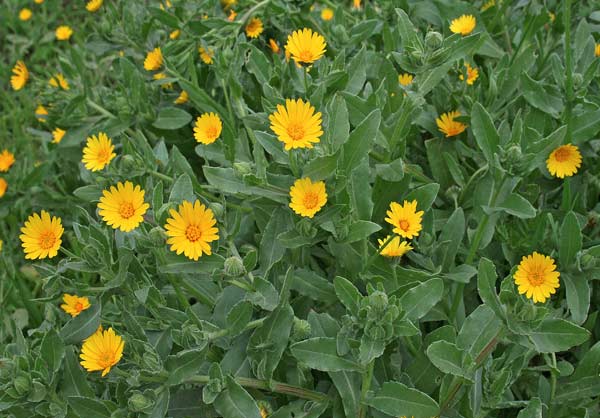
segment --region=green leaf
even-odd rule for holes
[[[235,194],[237,193],[246,192],[248,188],[243,181],[237,178],[235,171],[231,168],[227,168],[204,166],[203,169],[204,176],[209,184],[219,189],[221,193]]]
[[[479,148],[483,151],[485,157],[489,164],[494,164],[494,154],[497,153],[497,149],[500,141],[499,135],[494,125],[492,117],[480,103],[477,102],[472,106],[471,117],[472,130]]]
[[[377,410],[389,415],[398,416],[432,417],[438,415],[439,407],[435,400],[434,400],[426,394],[416,389],[411,388],[399,382],[385,382],[380,390],[366,400],[366,404]]]
[[[91,307],[83,311],[77,316],[67,322],[60,331],[60,336],[66,344],[77,344],[92,335],[98,328],[100,324],[101,312],[101,306],[99,302],[91,303]]]
[[[337,152],[340,148],[349,138],[350,126],[347,105],[342,95],[336,94],[330,104],[327,111],[328,116],[327,121],[327,129],[325,129],[325,141],[330,147],[332,152]]]
[[[499,334],[502,327],[502,323],[491,309],[486,305],[480,305],[466,318],[457,337],[456,342],[457,347],[469,354],[471,358],[475,359],[486,349]]]
[[[555,401],[568,403],[577,400],[585,398],[591,398],[600,396],[600,380],[597,374],[593,376],[588,376],[578,380],[564,384],[561,384],[556,396]]]
[[[171,107],[167,107],[160,110],[158,114],[157,118],[152,125],[156,128],[166,130],[173,130],[178,129],[189,124],[192,120],[192,116],[187,112],[181,108]]]
[[[367,238],[374,233],[382,229],[380,225],[367,221],[357,221],[349,226],[348,236],[341,242],[351,243],[362,240]]]
[[[182,255],[177,255],[173,253],[169,253],[166,257],[165,264],[159,265],[159,270],[161,273],[184,274],[202,274],[204,275],[212,273],[216,270],[222,270],[223,268],[225,259],[220,255],[214,253],[210,255],[204,255],[197,261],[193,261]]]
[[[544,319],[537,329],[531,332],[530,337],[535,346],[537,351],[541,353],[548,353],[564,351],[581,344],[589,339],[590,335],[589,331],[563,319],[554,318]]]
[[[564,281],[566,289],[567,305],[572,317],[572,321],[579,325],[583,324],[587,318],[590,305],[590,287],[587,281],[584,277],[572,277],[570,274],[564,273],[559,277]]]
[[[339,157],[337,154],[327,156],[319,157],[310,160],[303,168],[303,177],[307,177],[314,181],[325,180],[334,173],[337,168]]]
[[[176,16],[167,12],[156,7],[149,7],[148,9],[154,18],[173,29],[178,29],[180,24]]]
[[[76,396],[90,398],[95,397],[94,393],[89,384],[85,373],[80,365],[72,347],[68,347],[65,351],[64,367],[62,375],[62,382],[60,386],[61,391],[64,396]]]
[[[518,217],[522,219],[528,219],[536,217],[536,211],[534,207],[526,199],[516,193],[512,193],[507,196],[505,200],[496,207],[503,210],[509,214]]]
[[[374,340],[364,335],[362,336],[360,345],[359,350],[359,360],[361,364],[366,366],[367,364],[383,355],[386,345],[384,341]]]
[[[434,278],[420,284],[407,291],[400,299],[401,308],[405,311],[406,318],[413,320],[419,319],[426,315],[441,299],[443,294],[444,289],[443,280],[438,278]]]
[[[88,185],[86,186],[80,187],[73,191],[73,194],[80,199],[86,202],[91,202],[98,201],[102,194],[102,188],[96,185]]]
[[[256,78],[260,85],[267,84],[271,78],[272,65],[263,52],[249,43],[248,47],[250,51],[248,57],[246,65],[250,73],[255,75]]]
[[[50,329],[43,337],[40,348],[40,356],[46,361],[49,370],[55,372],[59,370],[65,353],[65,348],[63,343],[59,336],[54,329]]]
[[[334,284],[335,292],[339,299],[342,304],[347,308],[349,312],[357,317],[360,306],[360,301],[362,298],[362,296],[357,288],[348,280],[340,276],[336,276],[334,280]]]
[[[276,263],[283,258],[286,248],[279,244],[277,237],[284,232],[288,231],[292,224],[289,214],[289,212],[282,208],[278,208],[273,213],[262,234],[259,256],[260,267],[262,271],[266,273]]]
[[[592,111],[588,111],[574,117],[572,121],[573,131],[572,133],[573,143],[577,145],[582,144],[595,136],[600,130],[600,110]]]
[[[381,111],[377,109],[369,113],[361,123],[353,130],[343,148],[342,158],[340,162],[340,168],[344,173],[349,174],[354,168],[358,166],[362,159],[366,157],[368,153],[374,144],[381,120]]]
[[[517,416],[517,418],[542,418],[542,412],[543,412],[541,400],[537,397],[531,399],[526,407],[521,410]]]
[[[526,73],[521,74],[521,82],[523,89],[523,96],[530,105],[544,112],[549,114],[554,118],[558,119],[563,111],[564,107],[563,101],[560,93],[556,87],[545,86],[541,83],[534,80]]]
[[[297,359],[311,368],[317,370],[334,372],[346,370],[355,371],[362,371],[362,368],[355,362],[349,359],[341,357],[337,354],[336,339],[332,338],[319,337],[309,339],[293,344],[290,348],[293,356]]]
[[[559,260],[563,268],[575,264],[577,253],[582,249],[582,235],[580,226],[576,216],[573,212],[569,212],[564,219],[560,230],[559,251]]]
[[[198,347],[193,349],[185,350],[179,352],[175,355],[170,355],[165,362],[165,369],[169,371],[166,384],[172,386],[181,384],[186,379],[195,374],[197,374],[200,368],[205,361],[205,358],[203,354],[203,347]],[[202,346],[206,346],[205,342]]]
[[[335,303],[337,299],[333,284],[313,271],[301,269],[294,272],[291,289],[314,300],[322,301],[328,303]]]
[[[464,352],[458,348],[455,344],[443,340],[439,340],[431,344],[427,349],[426,353],[431,361],[438,369],[444,373],[471,379],[470,375],[463,367],[463,362]]]
[[[254,131],[255,138],[267,153],[274,157],[275,161],[281,164],[289,164],[289,159],[284,149],[283,145],[275,136],[270,134],[266,132],[258,131]]]
[[[418,32],[408,16],[405,11],[397,7],[395,10],[398,17],[398,29],[402,42],[403,47],[411,51],[423,51],[424,47],[423,42],[419,36]]]
[[[69,396],[67,399],[69,405],[73,410],[79,417],[94,418],[111,418],[111,412],[105,404],[95,399],[86,397],[73,396]]]
[[[194,202],[194,193],[193,186],[192,182],[190,178],[187,174],[182,174],[176,181],[171,190],[169,197],[169,202],[173,202],[179,204],[181,204],[184,200],[190,202]]]
[[[410,202],[417,199],[417,211],[425,211],[429,210],[436,198],[440,187],[438,183],[429,183],[413,190],[407,194],[404,200]]]
[[[253,310],[252,304],[248,301],[240,301],[231,308],[226,317],[227,327],[230,331],[229,335],[234,336],[240,333],[252,318]]]
[[[463,238],[465,231],[465,219],[463,209],[459,207],[452,214],[444,225],[440,234],[439,239],[440,243],[448,242],[442,260],[440,260],[444,271],[450,270],[455,265],[455,258]]]
[[[225,418],[261,418],[260,412],[254,400],[243,387],[238,384],[232,377],[227,376],[225,381],[226,389],[219,394],[214,403],[215,408],[219,415]]]
[[[360,384],[361,386],[361,376],[358,372],[343,371],[339,372],[328,372],[341,398],[346,418],[347,417],[356,417],[360,401],[361,391]]]
[[[377,175],[385,180],[395,182],[402,180],[404,176],[404,166],[402,158],[399,158],[387,164],[375,164],[375,170]]]
[[[484,303],[491,308],[498,317],[499,318],[505,318],[505,310],[501,303],[496,290],[497,273],[494,264],[488,258],[481,258],[478,269],[478,280],[477,282],[479,295]]]

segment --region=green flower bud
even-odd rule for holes
[[[219,203],[215,202],[210,202],[212,203],[209,203],[208,207],[213,213],[215,217],[215,218],[219,218],[223,216],[224,212],[224,210],[223,206]]]
[[[148,397],[139,392],[137,392],[129,397],[128,402],[128,409],[133,412],[148,412],[152,409],[154,405],[154,401]]]
[[[167,238],[166,234],[162,228],[157,226],[150,230],[149,234],[149,238],[154,246],[157,247],[163,247],[164,243]]]
[[[365,331],[368,337],[374,340],[380,341],[385,340],[386,334],[384,327],[383,327],[379,325],[372,325],[372,326],[366,329]]]
[[[225,260],[224,265],[224,274],[229,277],[237,277],[242,276],[245,272],[245,268],[242,259],[237,256],[231,256]]]
[[[254,171],[252,171],[252,166],[250,163],[246,162],[237,162],[232,165],[234,169],[237,174],[242,175],[250,174]]]
[[[162,370],[162,364],[161,360],[157,354],[154,350],[146,350],[142,356],[142,364],[145,369],[152,371],[158,372]]]
[[[441,46],[443,41],[443,37],[439,32],[435,31],[431,31],[426,34],[425,39],[425,43],[427,47],[433,49],[437,49]]]
[[[135,169],[136,167],[136,161],[134,157],[128,154],[126,154],[121,156],[121,168],[124,169]]]
[[[455,200],[457,199],[460,193],[461,189],[460,187],[456,185],[452,185],[445,191],[445,195],[450,199]]]
[[[379,291],[377,291],[372,294],[368,296],[370,306],[377,310],[382,310],[386,308],[388,304],[388,299],[387,295],[383,292]]]
[[[578,88],[582,85],[583,81],[583,75],[580,73],[574,73],[573,76],[573,82],[574,88]]]
[[[291,339],[294,341],[300,341],[306,339],[310,336],[311,331],[311,327],[309,323],[305,320],[300,319],[298,318],[294,318],[292,333]]]
[[[31,385],[31,380],[29,376],[24,374],[21,374],[14,379],[13,385],[18,395],[22,396],[28,393],[30,389]]]
[[[413,58],[420,59],[423,57],[423,52],[420,50],[413,50],[415,51],[411,51],[410,54]]]
[[[508,164],[517,164],[521,162],[522,160],[522,154],[521,147],[518,145],[511,145],[507,151],[506,150],[505,158]]]
[[[592,255],[588,253],[586,253],[581,256],[581,265],[584,270],[586,269],[590,269],[595,267],[597,263],[596,262],[596,258]]]

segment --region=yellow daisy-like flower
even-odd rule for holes
[[[232,8],[230,11],[229,17],[228,15],[227,19],[229,22],[233,22],[235,19],[237,15],[237,14]]]
[[[62,73],[57,73],[52,77],[50,78],[49,83],[50,86],[57,88],[59,87],[64,90],[68,90],[70,89],[68,81],[65,78]]]
[[[22,234],[20,236],[26,259],[35,259],[52,258],[57,255],[62,242],[61,237],[64,231],[61,223],[61,219],[57,217],[51,217],[48,212],[42,210],[40,216],[36,213],[30,216],[21,229]]]
[[[533,299],[534,303],[541,302],[545,302],[550,295],[556,293],[556,289],[560,286],[559,281],[560,272],[556,271],[556,266],[554,260],[550,257],[535,252],[531,255],[523,257],[513,277],[518,288],[519,294],[525,294],[527,298]]]
[[[435,120],[439,130],[440,131],[445,134],[446,137],[450,137],[458,135],[464,131],[467,126],[460,122],[453,120],[462,114],[458,111],[447,112],[443,114]]]
[[[180,93],[180,95],[174,100],[174,104],[182,104],[186,103],[189,99],[189,95],[188,94],[185,90]]]
[[[41,104],[39,104],[36,109],[35,111],[35,115],[38,121],[42,122],[42,123],[46,122],[46,117],[48,116],[48,112],[46,108]]]
[[[169,34],[169,38],[172,40],[174,40],[178,39],[181,33],[182,32],[178,29],[175,30],[174,30]]]
[[[401,241],[400,236],[394,236],[388,244],[382,249],[383,245],[392,237],[388,235],[385,239],[378,239],[378,242],[381,255],[387,257],[400,257],[413,249],[413,248],[409,243],[405,241]]]
[[[469,85],[473,85],[476,80],[478,79],[479,75],[478,69],[474,67],[471,67],[469,63],[465,63],[466,73],[467,71],[467,76],[466,83]],[[459,73],[459,78],[460,80],[464,80],[464,76],[462,72],[460,75]]]
[[[290,193],[291,201],[289,205],[292,210],[297,214],[306,217],[313,218],[316,213],[327,203],[327,195],[324,181],[318,181],[313,183],[310,178],[297,179],[290,189]]]
[[[213,63],[214,51],[210,48],[209,47],[207,51],[204,47],[199,47],[198,51],[201,59],[204,63],[209,65]]]
[[[600,43],[599,43],[595,45],[595,55],[596,57],[600,57]]]
[[[407,73],[403,73],[398,76],[398,80],[401,85],[406,87],[412,84],[414,78],[413,75]]]
[[[27,8],[24,8],[20,10],[19,14],[19,18],[21,21],[25,21],[29,20],[32,16],[32,12],[31,10]]]
[[[330,8],[323,8],[321,12],[321,19],[325,21],[329,21],[333,19],[334,15],[334,11]]]
[[[103,376],[110,372],[111,368],[119,362],[122,357],[124,346],[124,342],[121,336],[115,334],[113,327],[105,331],[100,331],[95,333],[84,341],[80,356],[82,360],[80,363],[88,372],[101,371]]]
[[[114,229],[119,229],[124,232],[128,232],[138,227],[143,221],[143,216],[149,208],[149,204],[144,202],[145,193],[138,184],[134,187],[133,183],[126,181],[124,184],[120,182],[116,186],[111,186],[109,190],[104,190],[101,198],[98,204],[99,214],[106,223]]]
[[[489,0],[489,1],[482,5],[481,10],[482,12],[487,10],[494,6],[495,6],[495,0]]]
[[[314,143],[320,142],[320,137],[323,133],[321,126],[321,112],[315,113],[315,109],[308,101],[303,103],[302,99],[295,100],[287,98],[285,106],[281,105],[277,105],[277,110],[268,117],[271,122],[271,128],[277,135],[279,140],[285,144],[285,150],[300,148],[312,148]]]
[[[103,3],[103,0],[90,0],[86,5],[86,10],[90,12],[95,12],[99,10]]]
[[[41,4],[45,1],[43,0],[35,0],[33,1],[37,4]]]
[[[361,0],[353,0],[353,8],[356,9],[360,9],[361,7]]]
[[[160,47],[158,47],[153,50],[148,52],[144,61],[144,69],[148,71],[153,71],[157,70],[161,68],[163,64],[163,56]]]
[[[156,80],[161,80],[167,78],[167,75],[163,72],[159,73],[157,73],[153,75],[153,79]],[[162,88],[165,89],[169,89],[173,87],[173,84],[169,82],[161,85]]]
[[[61,129],[61,128],[56,127],[52,132],[52,136],[53,138],[52,143],[53,143],[57,144],[61,142],[66,132],[66,131]]]
[[[559,147],[552,151],[547,160],[546,163],[548,171],[555,177],[561,178],[573,176],[581,165],[582,161],[582,157],[578,147],[571,144],[566,144]]]
[[[261,19],[255,17],[251,19],[250,20],[245,29],[246,35],[251,38],[257,38],[263,31],[263,24],[261,20]]]
[[[409,202],[405,200],[402,205],[396,202],[390,202],[390,209],[386,213],[388,217],[384,219],[390,224],[394,226],[393,232],[405,238],[410,239],[419,235],[419,232],[423,229],[421,224],[424,211],[417,211],[417,201],[415,200]]]
[[[14,164],[15,160],[14,154],[9,151],[5,148],[0,155],[0,172],[7,172],[11,167]]]
[[[4,178],[0,178],[0,198],[4,196],[8,187],[8,183],[7,182]]]
[[[194,129],[194,136],[197,141],[206,145],[211,144],[218,139],[222,131],[222,123],[220,117],[216,114],[211,112],[209,113],[205,113],[198,117],[195,123]]]
[[[21,90],[26,84],[29,79],[29,73],[27,68],[23,61],[19,60],[15,65],[12,70],[13,75],[12,75],[10,80],[12,88],[16,91]]]
[[[277,54],[280,52],[280,48],[278,44],[273,38],[269,39],[269,46],[271,49],[273,53]]]
[[[109,164],[112,159],[117,155],[114,152],[114,146],[111,139],[103,132],[99,132],[97,137],[95,134],[87,138],[87,144],[83,151],[83,156],[82,161],[87,169],[93,171],[97,171],[101,170]]]
[[[63,300],[64,304],[61,305],[61,308],[67,313],[74,317],[78,316],[82,311],[87,309],[91,306],[88,297],[80,297],[76,295],[66,294],[66,292],[63,296]]]
[[[178,254],[182,253],[190,259],[196,261],[204,254],[211,255],[211,248],[209,243],[219,239],[218,230],[215,226],[216,222],[213,212],[198,201],[192,203],[184,200],[177,210],[171,209],[170,212],[171,217],[167,219],[167,223],[165,224],[166,234],[168,237],[167,244],[171,245],[170,249]]]
[[[69,40],[73,33],[73,31],[69,26],[65,25],[61,25],[56,29],[55,34],[56,38],[60,41],[64,41]]]
[[[474,29],[476,25],[476,20],[474,16],[470,15],[463,15],[451,21],[450,30],[454,33],[459,33],[464,36],[470,34]]]
[[[326,43],[324,37],[308,28],[305,28],[294,32],[288,36],[285,48],[290,54],[292,59],[298,64],[311,64],[323,56],[326,50]]]

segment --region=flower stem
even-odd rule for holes
[[[375,358],[369,364],[366,371],[363,375],[363,378],[361,388],[361,398],[359,414],[359,418],[365,418],[368,407],[365,404],[366,397],[369,390],[371,386],[373,375],[375,362]]]
[[[206,334],[206,338],[210,341],[217,339],[221,337],[229,335],[231,331],[231,329],[223,329],[221,330]],[[259,319],[248,322],[244,329],[245,330],[256,328],[262,325],[262,324],[266,318],[267,317],[264,317]]]
[[[556,371],[557,367],[556,355],[553,351],[553,353],[551,353],[552,366],[551,373],[551,387],[550,400],[549,404],[551,404],[554,399],[556,392],[557,379],[557,375]]]

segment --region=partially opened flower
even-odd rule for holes
[[[392,237],[388,235],[385,239],[378,239],[378,242],[381,255],[387,257],[400,257],[413,249],[413,248],[409,243],[405,241],[401,241],[401,237],[397,236]],[[386,246],[383,245],[388,242]]]
[[[144,61],[144,69],[148,71],[153,71],[157,70],[161,68],[163,64],[163,58],[162,53],[160,47],[158,47],[148,52]]]
[[[285,150],[300,148],[312,148],[314,143],[318,143],[323,132],[321,128],[321,112],[315,112],[315,108],[311,104],[300,99],[295,100],[291,99],[287,99],[285,105],[277,105],[277,110],[272,114],[268,116],[271,123],[271,129],[277,134],[279,141],[283,142],[285,146]]]
[[[276,54],[280,52],[280,48],[278,44],[274,39],[270,38],[269,41],[269,47],[271,48],[272,52]]]
[[[35,111],[35,115],[38,121],[42,122],[42,123],[46,122],[47,116],[48,116],[48,112],[46,108],[41,104],[39,104],[36,109]]]
[[[472,67],[469,63],[465,63],[465,67],[467,75],[466,82],[469,85],[473,85],[479,76],[478,68]],[[460,72],[459,77],[460,80],[464,80],[465,78],[462,72],[461,74]]]
[[[237,13],[232,9],[231,9],[228,17],[227,18],[228,21],[233,22],[235,19],[237,15]]]
[[[214,51],[210,48],[209,47],[207,51],[204,47],[199,47],[198,51],[201,59],[204,63],[209,65],[213,63]]]
[[[43,0],[35,0],[33,1],[37,4],[41,4],[45,1]]]
[[[470,15],[463,15],[451,21],[450,30],[454,33],[459,33],[464,36],[470,34],[474,29],[476,25],[476,20],[474,16]]]
[[[66,292],[63,296],[63,303],[61,307],[64,311],[74,317],[78,316],[82,311],[87,309],[91,306],[88,297],[80,297],[76,295],[66,294]]]
[[[294,31],[288,38],[285,48],[290,54],[292,59],[299,64],[311,64],[323,56],[326,50],[326,43],[324,37],[308,28]]]
[[[103,376],[110,372],[111,368],[119,362],[122,357],[124,346],[124,342],[121,336],[115,334],[113,328],[109,328],[108,330],[96,332],[84,341],[81,351],[80,357],[82,361],[80,363],[88,372],[101,371]]]
[[[149,208],[149,204],[144,202],[145,193],[138,184],[134,187],[133,183],[126,181],[124,184],[120,182],[116,186],[111,186],[109,190],[104,190],[101,198],[98,204],[99,214],[106,223],[114,229],[119,229],[124,232],[128,232],[138,227],[143,221],[143,216]]]
[[[97,136],[93,135],[87,138],[87,144],[83,151],[83,156],[82,161],[87,169],[93,171],[99,171],[106,167],[116,155],[114,152],[114,146],[111,139],[103,132],[99,132]]]
[[[353,0],[353,8],[356,9],[360,9],[361,7],[361,0]]]
[[[482,12],[487,10],[494,6],[495,6],[495,0],[490,0],[488,1],[482,5],[481,10]]]
[[[263,24],[260,18],[255,17],[251,19],[250,20],[245,29],[246,35],[251,38],[257,38],[263,31]]]
[[[50,78],[49,83],[50,86],[57,88],[59,87],[64,90],[69,90],[69,84],[67,80],[65,78],[62,73],[58,73],[56,74]]]
[[[165,227],[168,238],[167,244],[171,245],[170,249],[178,254],[182,253],[190,259],[196,261],[204,254],[211,255],[212,251],[209,243],[219,239],[218,230],[215,226],[216,222],[213,212],[198,201],[192,203],[184,200],[177,210],[171,209],[170,212],[171,217],[167,219]]]
[[[4,196],[8,187],[8,185],[7,181],[3,178],[0,177],[0,198]]]
[[[60,41],[64,41],[69,40],[73,33],[73,31],[69,26],[65,25],[61,25],[56,29],[55,34],[56,38]]]
[[[230,8],[236,4],[237,2],[237,0],[221,0],[222,7],[226,10]]]
[[[398,79],[399,83],[403,86],[410,86],[408,85],[412,84],[414,78],[413,75],[406,73],[404,73],[400,75],[399,74]]]
[[[178,97],[174,100],[174,104],[182,104],[186,103],[189,99],[189,97],[188,93],[184,90],[183,92],[182,90]]]
[[[321,12],[321,19],[325,21],[329,21],[333,19],[334,15],[334,11],[330,8],[323,8]]]
[[[61,238],[64,231],[60,218],[56,217],[51,217],[48,212],[42,210],[40,214],[35,213],[29,217],[22,228],[20,238],[26,259],[37,259],[52,258],[56,256],[62,242]]]
[[[290,193],[291,201],[289,205],[295,213],[304,217],[313,218],[316,213],[327,203],[327,195],[324,181],[312,182],[310,178],[308,178],[297,179],[290,189]]]
[[[103,3],[103,0],[90,0],[86,5],[86,7],[87,11],[91,12],[95,12],[98,10],[99,10]]]
[[[12,75],[10,80],[12,88],[16,91],[21,90],[26,84],[29,79],[29,73],[27,68],[23,61],[19,60],[15,65],[12,70],[13,75]]]
[[[29,20],[32,16],[32,12],[31,10],[27,8],[24,8],[20,10],[19,14],[19,18],[21,21],[25,21]]]
[[[582,157],[577,146],[570,144],[559,146],[559,147],[552,151],[547,160],[546,163],[548,171],[555,177],[561,178],[573,176],[581,165],[582,161]]]
[[[458,111],[447,112],[443,114],[435,120],[439,130],[440,131],[445,134],[446,137],[450,137],[458,135],[466,130],[466,125],[460,122],[453,120],[462,114]]]
[[[415,200],[409,202],[405,200],[402,205],[396,202],[391,202],[390,209],[386,213],[388,217],[384,219],[390,224],[394,226],[393,232],[405,238],[410,239],[419,235],[419,232],[423,229],[421,224],[424,211],[417,211],[417,201]]]
[[[158,81],[159,80],[163,80],[163,79],[167,78],[167,76],[164,72],[160,72],[153,75],[153,79]],[[170,82],[166,82],[162,84],[161,83],[161,88],[165,89],[169,89],[173,87],[173,84]]]
[[[5,148],[0,154],[0,172],[7,172],[11,167],[14,164],[15,160],[14,154],[9,151]]]
[[[559,281],[560,272],[556,271],[556,266],[554,260],[550,257],[535,252],[528,256],[524,256],[516,271],[513,276],[518,289],[519,294],[525,294],[527,298],[533,299],[534,303],[541,302],[545,302],[550,295],[556,293],[556,289],[560,286]]]
[[[211,112],[209,113],[205,113],[198,117],[195,123],[194,130],[194,136],[197,141],[206,145],[211,144],[218,139],[222,131],[222,124],[221,120],[217,114]]]
[[[595,46],[595,55],[596,57],[600,57],[600,43],[597,43]]]
[[[56,127],[52,132],[52,136],[53,138],[52,143],[53,143],[57,144],[61,142],[66,132],[66,131],[61,129],[61,128]]]
[[[178,39],[181,33],[182,32],[178,29],[175,30],[174,30],[169,34],[169,38],[172,40],[174,40]]]

